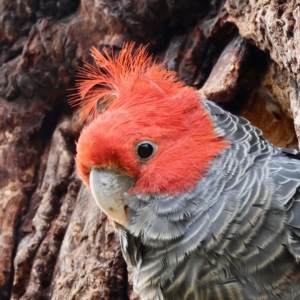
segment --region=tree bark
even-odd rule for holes
[[[104,214],[97,207],[88,190],[77,177],[74,167],[75,143],[82,127],[74,110],[68,105],[67,96],[73,92],[76,69],[85,61],[92,62],[89,52],[90,47],[113,49],[117,53],[124,42],[133,40],[138,44],[148,44],[148,49],[157,60],[165,60],[168,68],[176,71],[180,79],[200,90],[201,94],[236,114],[242,115],[264,131],[265,136],[278,146],[296,148],[300,137],[299,88],[300,8],[296,1],[230,0],[175,1],[163,0],[146,1],[74,0],[1,0],[0,7],[0,233],[0,299],[139,299],[132,291],[131,274],[122,257],[116,233]]]

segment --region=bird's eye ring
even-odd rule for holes
[[[157,147],[156,144],[153,143],[148,141],[145,141],[138,143],[136,147],[136,154],[139,159],[143,161],[145,161],[147,160],[153,156],[155,152]]]

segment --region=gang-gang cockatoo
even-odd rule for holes
[[[134,51],[134,44],[125,44],[118,55],[110,54],[104,49],[102,53],[93,47],[92,53],[96,66],[87,64],[79,71],[78,94],[71,102],[80,106],[79,112],[82,120],[88,123],[83,129],[77,144],[76,166],[80,177],[90,189],[99,206],[114,222],[120,238],[121,246],[126,262],[135,269],[134,288],[142,300],[257,299],[300,299],[300,152],[277,148],[264,138],[260,130],[252,126],[243,118],[235,116],[207,100],[201,98],[198,91],[177,80],[175,73],[164,68],[164,64],[153,62],[143,46]]]

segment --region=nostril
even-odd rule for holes
[[[128,214],[130,209],[129,208],[126,204],[124,207],[124,210],[127,217]]]

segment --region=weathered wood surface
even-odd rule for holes
[[[298,143],[293,124],[294,118],[297,133],[300,138],[300,118],[298,97],[300,41],[299,6],[296,1],[240,1],[236,0],[186,1],[143,1],[39,0],[1,0],[0,5],[0,227],[0,299],[139,299],[132,292],[129,273],[121,255],[115,232],[77,177],[74,168],[75,143],[82,127],[76,115],[67,102],[68,89],[74,87],[74,73],[83,60],[91,61],[89,51],[90,46],[114,48],[116,52],[125,41],[133,40],[139,43],[149,44],[148,48],[156,59],[166,60],[168,68],[175,70],[182,81],[201,89],[202,96],[209,98],[235,113],[245,116],[262,129],[267,137],[276,144],[283,147],[296,147]]]
[[[284,109],[291,111],[294,122],[298,140],[300,139],[300,108],[299,93],[300,71],[300,8],[299,1],[295,0],[283,1],[278,0],[264,1],[251,0],[247,1],[239,0],[227,0],[225,7],[229,14],[228,21],[235,23],[243,37],[254,44],[269,55],[274,62],[278,65],[278,77],[284,77],[285,84],[284,89],[286,94],[289,94],[288,98],[284,97],[278,97],[277,101],[282,105]]]

